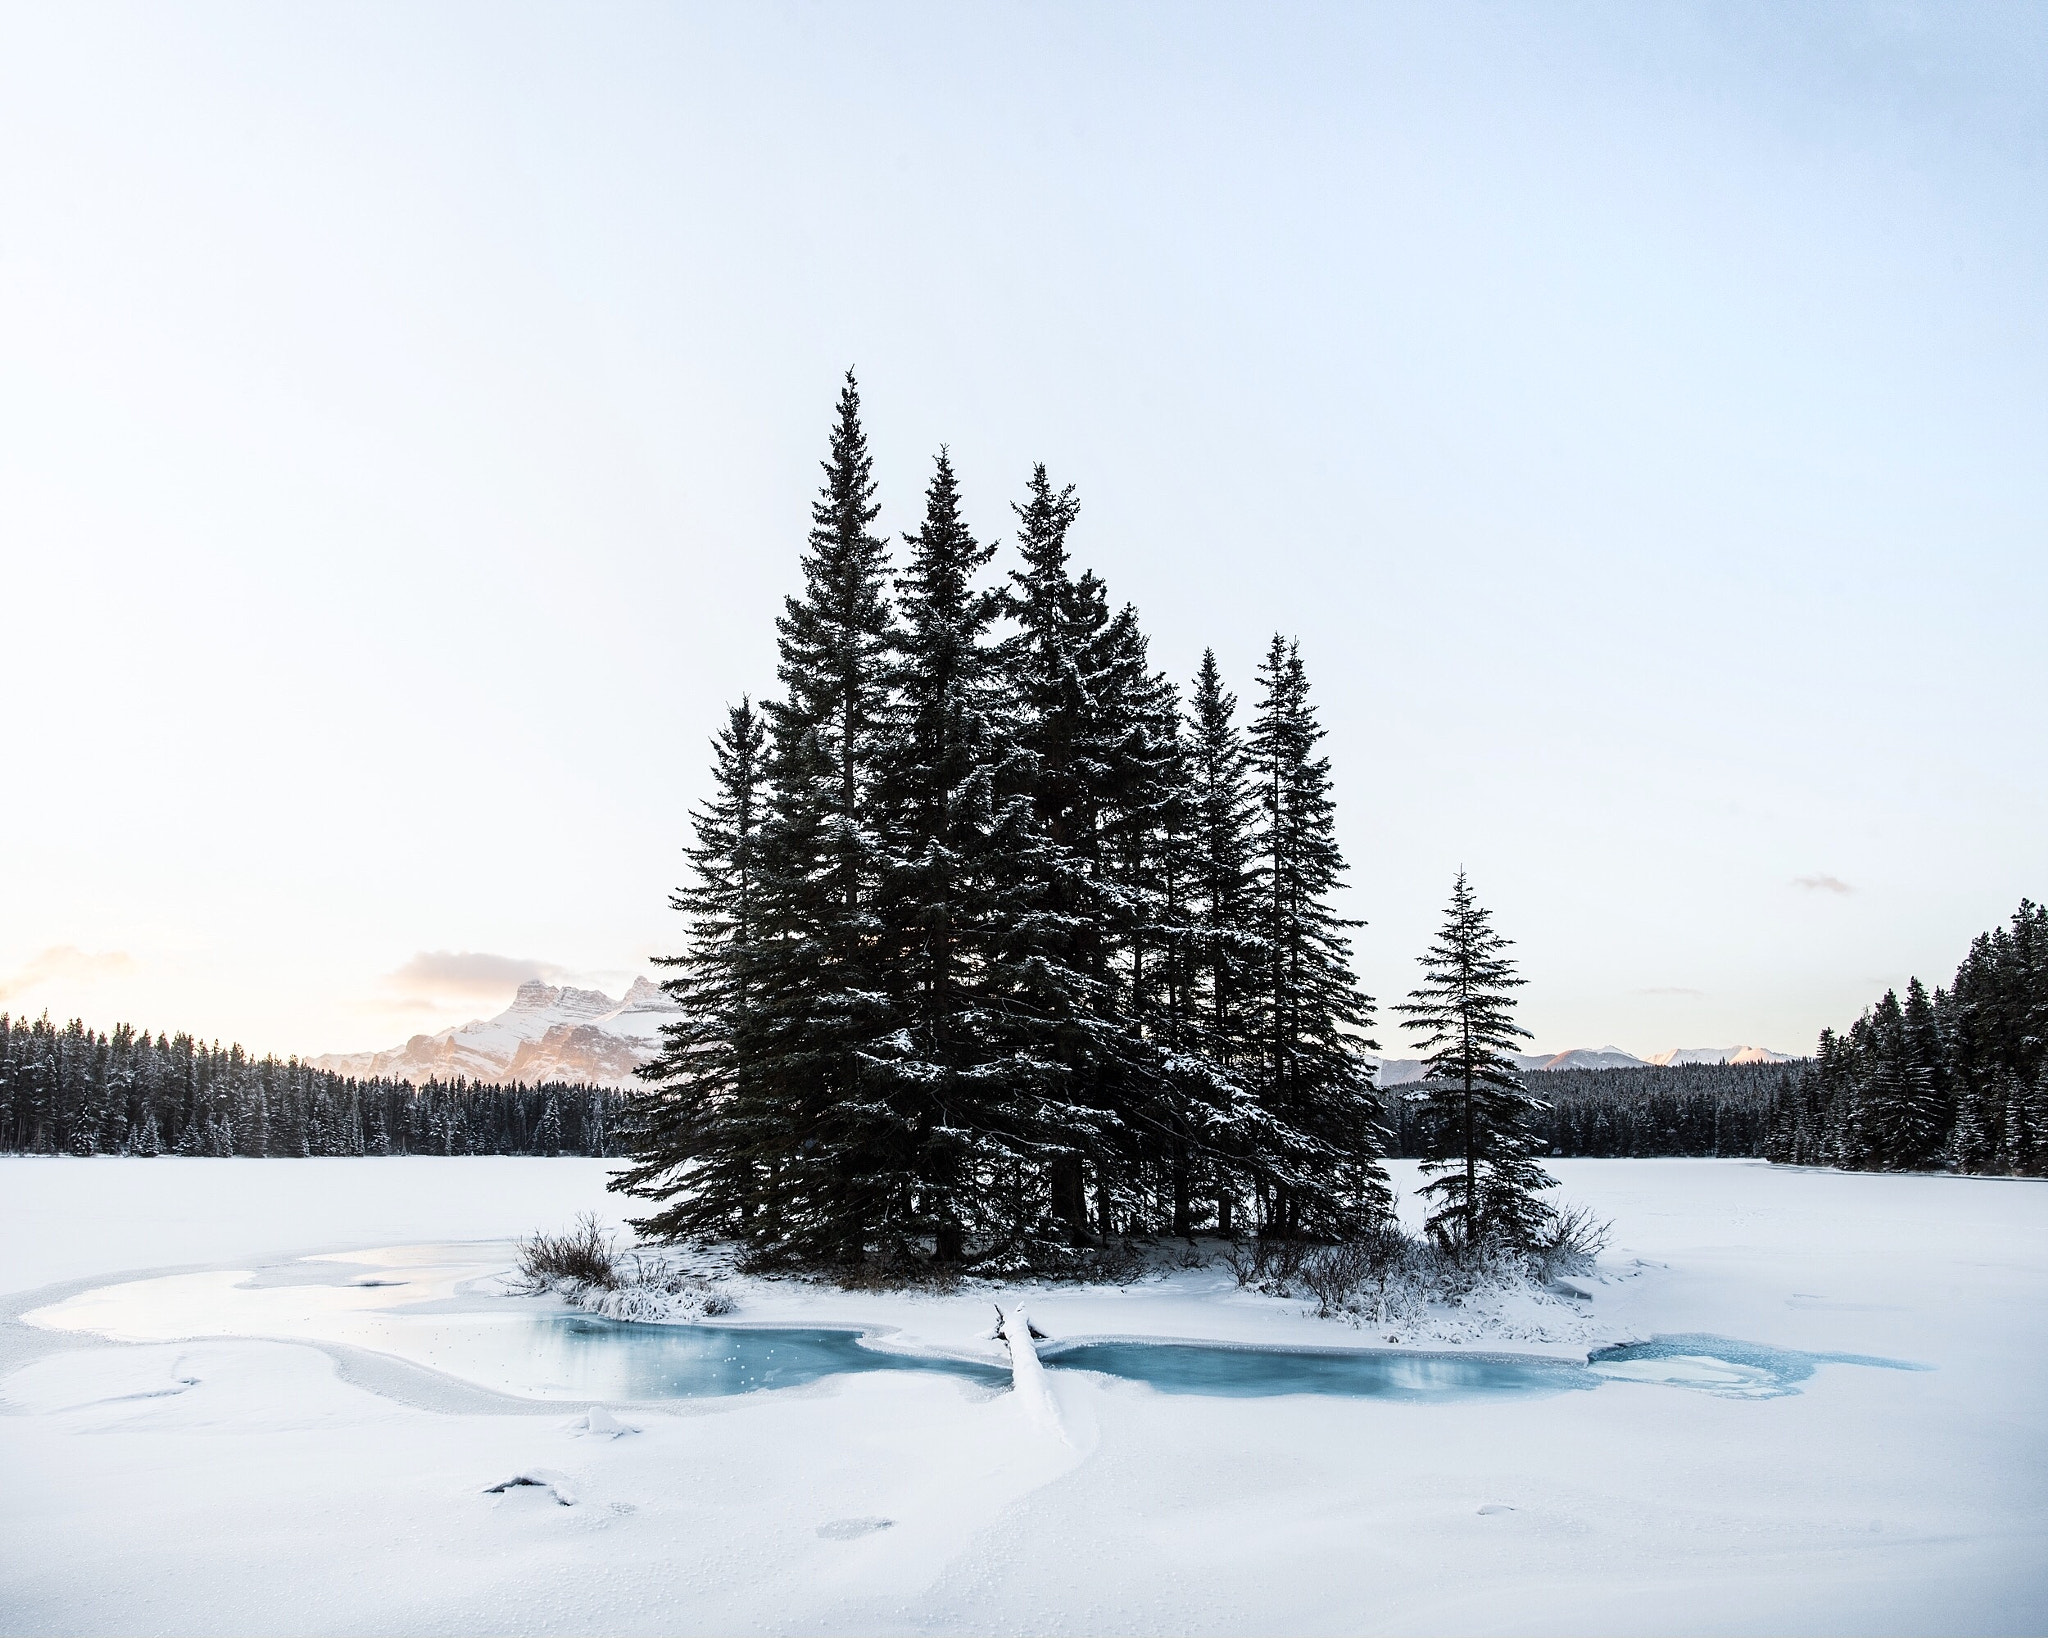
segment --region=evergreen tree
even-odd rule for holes
[[[1951,1115],[1940,1081],[1942,1053],[1933,1007],[1924,987],[1916,977],[1909,984],[1907,1001],[1902,1007],[1894,991],[1887,991],[1862,1030],[1861,1107],[1863,1148],[1872,1163],[1888,1169],[1922,1169],[1937,1162],[1951,1128]]]
[[[874,900],[888,863],[874,789],[890,726],[889,676],[894,637],[886,542],[872,531],[879,510],[856,384],[850,371],[842,391],[802,569],[805,585],[777,621],[782,700],[767,704],[769,799],[760,836],[761,935],[749,969],[751,1004],[761,1012],[759,1044],[748,1056],[763,1099],[799,1138],[783,1146],[760,1181],[763,1198],[754,1240],[758,1255],[809,1262],[860,1262],[887,1207],[897,1121],[875,1079],[871,1048],[898,1024],[881,959],[881,927]]]
[[[1008,954],[1011,929],[1030,912],[1040,862],[1023,757],[1010,735],[1011,706],[989,633],[997,598],[975,582],[994,549],[974,539],[962,518],[957,481],[947,453],[941,449],[904,575],[896,582],[902,623],[894,681],[895,718],[877,787],[891,862],[877,902],[899,1027],[874,1049],[878,1079],[895,1125],[884,1176],[875,1179],[885,1214],[876,1231],[909,1255],[926,1238],[941,1264],[960,1261],[972,1235],[984,1249],[1014,1245],[1038,1217],[1033,1191],[1019,1187],[1019,1174],[1036,1159],[1044,1131],[1039,1108],[1047,1083],[1034,1055],[1041,997]]]
[[[766,729],[750,701],[742,700],[713,741],[713,795],[692,817],[694,841],[687,851],[692,882],[671,896],[670,906],[689,917],[687,954],[657,960],[676,971],[663,985],[682,1015],[663,1029],[661,1051],[639,1072],[651,1087],[634,1100],[634,1113],[624,1137],[632,1160],[608,1184],[614,1189],[672,1205],[633,1223],[637,1231],[663,1240],[698,1235],[754,1239],[772,1225],[756,1219],[765,1177],[792,1137],[784,1112],[755,1074],[763,1019],[756,1005],[751,972],[761,941],[760,839],[765,815]]]
[[[1195,1042],[1217,1074],[1236,1081],[1252,1070],[1263,1046],[1255,1009],[1261,965],[1257,918],[1252,792],[1247,751],[1234,719],[1238,700],[1225,687],[1212,650],[1205,650],[1192,692],[1186,764],[1190,789],[1188,914],[1193,930]],[[1218,1232],[1232,1234],[1236,1201],[1247,1174],[1243,1153],[1214,1170]]]
[[[1105,590],[1093,573],[1073,574],[1066,540],[1079,512],[1072,487],[1055,491],[1042,463],[1034,467],[1025,503],[1015,506],[1022,568],[1013,571],[1003,604],[1016,629],[1001,646],[1002,664],[1017,714],[1016,740],[1027,761],[1034,825],[1043,842],[1034,873],[1034,914],[1015,934],[1013,959],[1037,965],[1044,977],[1044,1054],[1050,1072],[1047,1111],[1055,1133],[1043,1157],[1045,1198],[1064,1237],[1079,1242],[1090,1233],[1085,1181],[1091,1163],[1097,1175],[1099,1203],[1109,1200],[1108,1175],[1135,1142],[1126,1114],[1131,1083],[1143,1073],[1117,1006],[1113,928],[1117,913],[1103,849],[1106,810],[1117,775],[1119,726],[1102,709],[1105,636],[1111,623]]]
[[[1258,1095],[1271,1122],[1263,1170],[1270,1185],[1262,1230],[1284,1236],[1345,1234],[1381,1218],[1392,1202],[1383,1170],[1379,1104],[1363,1053],[1377,1044],[1365,1037],[1373,1007],[1351,973],[1346,930],[1360,923],[1340,917],[1330,904],[1346,869],[1336,838],[1329,759],[1317,751],[1325,732],[1316,719],[1298,647],[1275,635],[1259,674],[1262,698],[1250,738],[1250,768],[1258,802],[1257,928],[1262,939]]]
[[[1434,1179],[1420,1191],[1432,1204],[1427,1230],[1464,1252],[1487,1241],[1518,1247],[1531,1242],[1550,1212],[1537,1195],[1556,1183],[1534,1160],[1533,1122],[1541,1107],[1510,1054],[1529,1033],[1514,1023],[1512,991],[1524,983],[1506,952],[1512,945],[1492,928],[1490,913],[1479,905],[1461,868],[1439,936],[1421,958],[1426,977],[1399,1009],[1427,1055],[1426,1093],[1433,1132],[1422,1170]]]

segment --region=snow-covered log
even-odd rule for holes
[[[1030,1417],[1054,1431],[1063,1431],[1059,1412],[1033,1341],[1036,1332],[1025,1312],[1020,1309],[1005,1313],[1000,1309],[999,1333],[1010,1351],[1015,1396]]]

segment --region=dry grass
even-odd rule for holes
[[[568,1283],[608,1291],[617,1290],[622,1282],[621,1257],[613,1237],[593,1212],[578,1217],[568,1231],[553,1236],[542,1231],[518,1242],[520,1284],[525,1291],[537,1292]]]

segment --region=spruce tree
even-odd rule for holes
[[[782,699],[767,703],[769,796],[759,847],[763,926],[751,977],[764,1020],[754,1073],[796,1137],[775,1160],[764,1186],[760,1255],[810,1263],[862,1261],[874,1223],[886,1215],[897,1123],[875,1080],[870,1049],[897,1026],[881,960],[880,930],[874,900],[888,860],[875,806],[875,782],[890,728],[889,678],[894,635],[886,542],[872,531],[879,510],[856,384],[850,371],[842,391],[802,569],[805,585],[777,621]]]
[[[1877,1074],[1884,1082],[1876,1118],[1878,1153],[1885,1168],[1899,1170],[1925,1169],[1937,1163],[1954,1120],[1943,1083],[1943,1049],[1931,999],[1919,979],[1910,979],[1904,1005],[1889,991],[1879,1007],[1884,1019],[1876,1034]]]
[[[713,793],[692,818],[691,883],[671,896],[670,904],[689,918],[685,955],[657,959],[676,973],[662,984],[682,1015],[663,1029],[661,1050],[639,1073],[650,1087],[636,1097],[624,1140],[631,1163],[614,1176],[609,1187],[670,1205],[632,1225],[653,1238],[728,1237],[754,1241],[773,1224],[755,1214],[776,1159],[794,1140],[780,1105],[758,1078],[762,1023],[751,968],[759,960],[763,903],[759,853],[766,797],[766,728],[748,700],[740,701],[713,742]]]
[[[1213,1082],[1204,1063],[1187,1049],[1186,964],[1190,935],[1184,907],[1188,802],[1176,690],[1150,663],[1149,646],[1134,608],[1127,604],[1106,624],[1087,654],[1095,749],[1085,786],[1095,829],[1095,948],[1122,1039],[1115,1078],[1106,1089],[1124,1124],[1125,1143],[1097,1159],[1097,1229],[1104,1235],[1146,1223],[1162,1205],[1154,1180],[1162,1170],[1169,1174],[1166,1213],[1185,1221],[1191,1147],[1213,1120],[1229,1090]]]
[[[1325,733],[1315,715],[1298,647],[1275,635],[1260,671],[1261,699],[1250,737],[1250,769],[1258,803],[1256,911],[1260,961],[1258,1093],[1271,1126],[1263,1136],[1261,1170],[1270,1184],[1262,1230],[1283,1236],[1347,1234],[1382,1218],[1392,1201],[1381,1160],[1383,1148],[1379,1102],[1365,1054],[1373,1006],[1351,972],[1347,931],[1361,923],[1337,915],[1332,903],[1347,868],[1336,839],[1330,760],[1317,749]]]
[[[1036,903],[1032,918],[1016,932],[1016,958],[1035,962],[1047,978],[1044,1053],[1056,1086],[1047,1103],[1054,1133],[1043,1156],[1045,1196],[1051,1215],[1068,1240],[1084,1240],[1091,1230],[1086,1200],[1087,1169],[1096,1170],[1099,1203],[1118,1156],[1129,1153],[1135,1138],[1126,1116],[1134,1065],[1131,1038],[1118,1012],[1114,955],[1115,891],[1108,874],[1103,832],[1118,760],[1117,723],[1104,721],[1104,639],[1111,623],[1104,588],[1094,575],[1072,573],[1067,537],[1079,513],[1072,486],[1055,491],[1042,463],[1034,467],[1025,502],[1015,507],[1022,567],[1012,573],[1003,604],[1015,628],[1000,649],[1016,716],[1016,738],[1027,764],[1035,828],[1044,841],[1035,870]]]
[[[1421,958],[1426,979],[1399,1008],[1427,1059],[1428,1144],[1422,1170],[1433,1179],[1420,1193],[1432,1203],[1426,1229],[1464,1254],[1487,1242],[1518,1248],[1531,1243],[1550,1213],[1538,1194],[1556,1183],[1536,1164],[1533,1120],[1541,1107],[1510,1054],[1529,1033],[1514,1023],[1512,991],[1524,984],[1507,952],[1512,944],[1493,929],[1490,913],[1479,905],[1461,868],[1437,939]]]
[[[1256,1063],[1262,1043],[1255,1008],[1260,969],[1260,943],[1256,921],[1253,820],[1255,804],[1244,740],[1235,723],[1236,697],[1225,688],[1213,650],[1205,650],[1192,690],[1186,759],[1191,806],[1189,912],[1193,933],[1195,1036],[1200,1052],[1218,1075],[1237,1081]],[[1218,1232],[1232,1234],[1238,1194],[1249,1174],[1240,1152],[1213,1168]]]
[[[906,540],[909,562],[897,585],[901,625],[894,679],[894,720],[876,788],[890,860],[877,903],[898,1028],[873,1048],[877,1079],[896,1125],[878,1228],[910,1256],[927,1237],[939,1263],[959,1262],[973,1236],[983,1251],[1015,1245],[1038,1217],[1034,1193],[1016,1186],[1044,1136],[1041,1105],[1047,1086],[1035,1054],[1045,996],[1031,974],[1010,959],[1013,930],[1030,916],[1040,861],[1023,756],[1012,739],[1010,702],[989,632],[997,601],[975,578],[994,553],[965,527],[953,465],[942,448],[928,492],[924,525]]]

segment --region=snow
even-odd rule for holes
[[[465,1241],[484,1263],[504,1237],[590,1209],[621,1216],[598,1161],[416,1158],[336,1161],[0,1160],[0,1609],[5,1632],[1891,1632],[2033,1631],[2048,1620],[2048,1185],[2026,1181],[1845,1175],[1726,1161],[1551,1161],[1566,1194],[1616,1221],[1590,1301],[1445,1323],[1494,1348],[1487,1324],[1559,1329],[1530,1351],[1583,1353],[1589,1342],[1688,1332],[1922,1364],[1914,1373],[1825,1364],[1791,1396],[1748,1399],[1654,1380],[1697,1373],[1660,1361],[1591,1392],[1435,1403],[1329,1398],[1211,1399],[1069,1372],[1043,1373],[1061,1433],[1052,1436],[1022,1395],[927,1373],[874,1372],[772,1393],[631,1407],[546,1404],[430,1392],[438,1377],[370,1370],[360,1351],[241,1337],[114,1346],[12,1319],[124,1277],[202,1264],[282,1282],[306,1254]],[[896,1326],[892,1344],[988,1348],[991,1297],[1056,1339],[1118,1335],[1369,1344],[1371,1335],[1248,1292],[1211,1267],[1112,1289],[974,1288],[947,1295],[843,1293],[793,1282],[740,1282],[740,1320]]]
[[[1735,1047],[1674,1049],[1656,1054],[1648,1061],[1659,1066],[1706,1064],[1773,1064],[1793,1062],[1789,1055],[1761,1047],[1744,1045]]]
[[[1023,1309],[1014,1307],[1003,1314],[999,1332],[1009,1354],[1013,1376],[1014,1397],[1020,1409],[1045,1433],[1063,1436],[1058,1405],[1032,1337],[1033,1324]]]
[[[1648,1062],[1612,1044],[1597,1048],[1578,1048],[1552,1054],[1516,1055],[1516,1063],[1525,1070],[1605,1069],[1648,1067]]]
[[[403,1046],[382,1051],[322,1055],[312,1060],[315,1067],[360,1077],[381,1076],[418,1081],[432,1077],[495,1081],[581,1080],[620,1086],[636,1084],[632,1071],[654,1055],[662,1027],[679,1016],[672,999],[646,978],[635,978],[623,999],[616,1001],[602,992],[529,980],[520,985],[510,1006],[494,1017],[411,1038]]]

